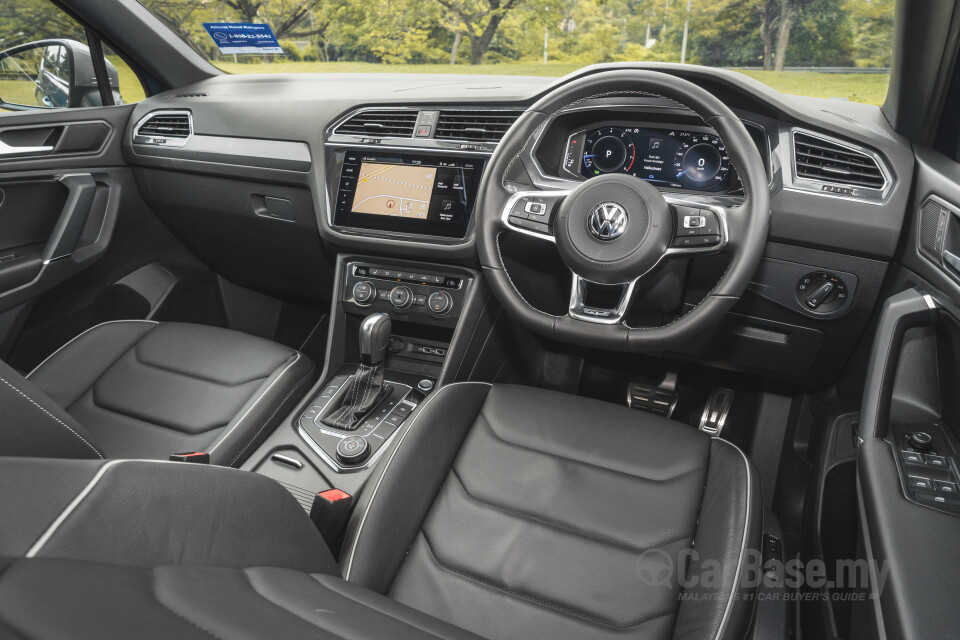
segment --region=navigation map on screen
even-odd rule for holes
[[[353,213],[361,213],[419,219],[427,219],[436,175],[436,168],[427,166],[368,163],[361,164],[352,207]]]

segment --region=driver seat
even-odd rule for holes
[[[743,638],[753,613],[752,589],[744,577],[758,574],[747,565],[758,558],[762,532],[762,501],[756,469],[735,445],[669,420],[596,400],[534,388],[470,382],[443,386],[423,404],[356,508],[345,538],[340,565],[345,578],[438,618],[490,638],[724,638]]]

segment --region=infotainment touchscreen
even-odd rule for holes
[[[482,169],[481,161],[459,157],[428,156],[417,154],[372,154],[355,151],[346,151],[342,167],[335,213],[335,225],[342,226],[458,238],[465,237]]]

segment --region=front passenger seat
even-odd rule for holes
[[[171,454],[197,451],[209,453],[211,464],[236,466],[299,399],[312,380],[314,364],[299,352],[267,340],[226,329],[201,325],[137,320],[109,322],[94,327],[68,342],[25,378],[0,361],[0,455],[73,458],[126,458],[167,459]]]

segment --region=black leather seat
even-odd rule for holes
[[[355,514],[340,563],[346,578],[432,615],[490,638],[740,638],[746,633],[753,607],[743,570],[761,544],[762,504],[756,471],[743,453],[732,444],[671,421],[602,402],[531,388],[467,383],[444,386],[419,411]]]
[[[422,640],[479,640],[475,635],[343,580],[319,532],[290,493],[275,482],[255,473],[204,465],[115,460],[107,461],[0,458],[0,588],[0,638],[43,640],[169,639],[312,640],[319,638]]]
[[[200,325],[143,321],[117,321],[99,325],[78,336],[47,359],[25,378],[0,362],[0,403],[5,417],[0,440],[0,455],[69,457],[166,459],[170,454],[191,451],[209,452],[212,464],[235,465],[300,398],[312,379],[313,363],[299,352],[266,340],[230,330]]]
[[[24,637],[110,637],[126,623],[150,630],[146,637],[201,637],[188,624],[216,637],[245,638],[289,637],[472,637],[455,627],[490,638],[625,638],[742,639],[751,623],[758,556],[762,504],[756,470],[737,447],[679,424],[606,403],[530,388],[466,383],[444,386],[421,405],[356,506],[338,569],[349,582],[343,583],[322,540],[292,496],[268,478],[231,469],[134,461],[0,461],[0,519],[11,524],[0,529],[0,621]]]

